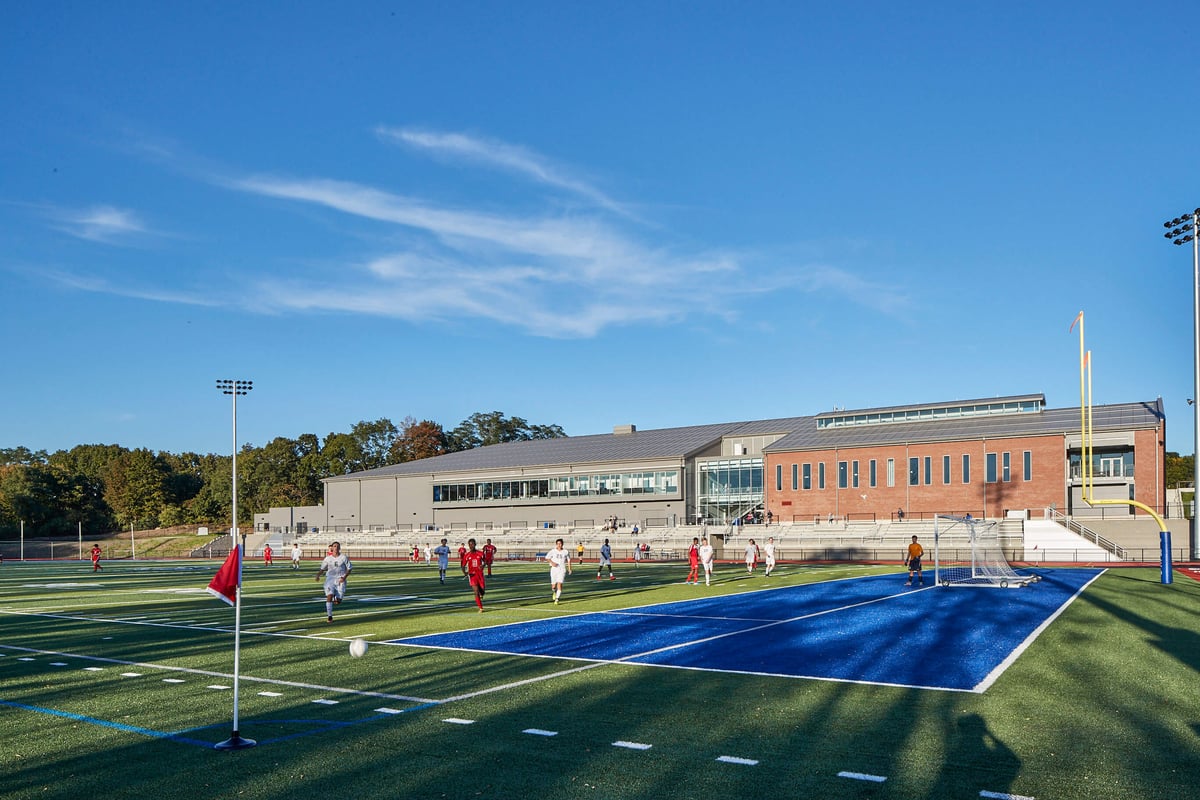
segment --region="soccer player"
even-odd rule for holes
[[[291,563],[294,570],[300,569],[300,563],[302,555],[302,551],[298,542],[294,542],[291,552]]]
[[[102,551],[98,544],[94,544],[91,553],[91,558],[93,565],[93,572],[102,571],[100,563],[99,564]]]
[[[775,545],[773,537],[769,537],[767,542],[764,547],[764,558],[765,570],[764,575],[769,577],[776,564]]]
[[[273,566],[273,551],[269,544],[265,544],[263,552],[264,566]]]
[[[457,552],[460,559],[460,568],[465,579],[467,576],[465,557],[467,550],[465,546],[461,542]]]
[[[578,561],[581,565],[584,561],[585,547],[581,541],[577,546]]]
[[[467,543],[468,547],[464,556],[464,562],[470,584],[474,590],[475,602],[478,608],[479,613],[483,613],[482,599],[485,592],[485,585],[484,568],[485,558],[484,553],[476,549],[476,542],[475,538],[470,538]]]
[[[497,549],[489,537],[482,549],[484,560],[487,570],[487,575],[492,576],[492,567]]]
[[[923,547],[919,544],[917,535],[912,535],[912,542],[908,545],[905,563],[908,568],[908,578],[906,586],[911,586],[914,573],[918,576],[919,585],[923,585],[923,579],[921,561],[924,552]]]
[[[563,539],[559,538],[555,543],[555,548],[547,553],[544,559],[551,564],[550,574],[554,603],[558,605],[562,590],[562,586],[571,564],[570,553],[564,549]]]
[[[709,542],[707,538],[704,538],[698,550],[699,557],[704,569],[706,586],[710,585],[711,578],[713,567],[714,549]]]
[[[615,580],[612,570],[611,562],[612,558],[612,553],[609,539],[605,539],[599,551],[599,565],[596,579],[600,581],[602,570],[606,565],[608,569],[609,580]]]
[[[689,571],[687,579],[684,583],[693,584],[698,584],[699,554],[699,539],[695,536],[688,552]]]
[[[331,543],[329,548],[330,554],[325,557],[318,571],[315,579],[319,581],[323,574],[325,578],[324,588],[326,599],[327,622],[333,623],[332,609],[334,605],[341,603],[345,595],[347,578],[353,568],[349,558],[341,552],[340,542],[335,541]]]
[[[438,557],[439,574],[441,584],[445,583],[446,572],[448,567],[448,561],[450,554],[450,550],[447,544],[447,540],[442,538],[439,546],[434,548],[432,552]]]
[[[759,551],[758,547],[753,539],[749,539],[745,549],[745,561],[747,568],[748,574],[752,574],[757,562]]]

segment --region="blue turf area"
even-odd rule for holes
[[[904,574],[863,577],[686,601],[396,640],[398,644],[491,652],[658,665],[672,667],[864,682],[980,692],[995,679],[995,670],[1103,571],[1096,569],[1039,569],[1042,580],[1025,588],[944,587],[907,588]]]

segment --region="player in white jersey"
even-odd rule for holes
[[[564,543],[561,538],[556,540],[555,548],[547,553],[544,560],[550,563],[550,581],[552,585],[554,603],[558,604],[562,589],[562,585],[570,568],[571,561],[569,552],[564,549]]]
[[[345,595],[347,578],[353,568],[348,556],[341,553],[340,543],[336,541],[330,544],[329,553],[324,559],[316,576],[317,581],[324,575],[325,579],[324,588],[326,599],[327,622],[333,622],[332,610],[334,605],[341,603]]]
[[[753,539],[750,539],[745,549],[745,561],[748,573],[752,574],[757,562],[759,553],[759,549]]]
[[[776,565],[775,546],[773,537],[769,537],[767,542],[763,547],[764,552],[765,576],[769,576]]]
[[[293,544],[291,552],[291,558],[292,568],[298,570],[300,567],[300,563],[302,555],[302,551],[298,542]]]
[[[714,549],[707,538],[703,538],[698,551],[700,560],[704,570],[706,586],[710,585],[711,578],[713,567]]]

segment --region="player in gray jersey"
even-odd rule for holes
[[[341,553],[341,547],[339,542],[334,542],[330,544],[329,553],[323,561],[315,577],[319,581],[323,574],[325,578],[324,588],[326,599],[327,622],[333,622],[332,610],[334,605],[341,603],[345,595],[347,578],[353,568],[348,556]]]

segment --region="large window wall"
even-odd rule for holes
[[[699,484],[698,506],[704,519],[715,522],[726,522],[760,508],[764,497],[764,470],[762,457],[740,459],[728,459],[704,462],[699,465]]]
[[[558,476],[537,479],[480,481],[465,483],[435,484],[432,488],[433,503],[474,502],[506,502],[537,499],[639,496],[676,496],[679,491],[679,470],[664,470],[580,475]]]

